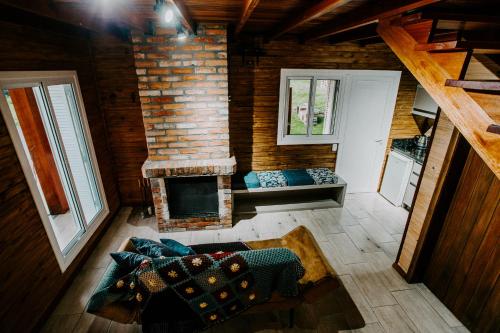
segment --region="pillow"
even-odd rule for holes
[[[268,171],[266,172],[259,172],[258,171],[257,176],[262,187],[264,188],[279,187],[283,187],[287,186],[286,179],[281,171]]]
[[[331,170],[327,168],[316,168],[312,169],[308,169],[306,170],[308,174],[312,177],[317,185],[326,184],[334,184],[338,183],[338,176]]]
[[[157,258],[162,256],[167,257],[178,256],[177,253],[171,250],[166,246],[161,243],[152,240],[133,237],[132,236],[131,241],[138,253],[152,258]]]
[[[194,255],[196,254],[194,250],[193,250],[189,247],[182,244],[172,239],[160,239],[160,242],[164,245],[177,256],[183,256]]]
[[[112,258],[113,258],[120,268],[121,269],[126,269],[127,271],[131,271],[135,269],[137,267],[145,260],[150,260],[151,258],[144,255],[126,251],[121,252],[111,253],[110,254]]]
[[[261,185],[258,177],[256,173],[254,172],[249,172],[243,177],[244,179],[244,181],[247,188],[257,188],[261,187]]]
[[[284,170],[283,173],[287,181],[288,186],[314,185],[314,180],[305,169],[291,169],[289,170]]]

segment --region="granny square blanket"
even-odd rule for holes
[[[120,300],[132,307],[138,307],[141,312],[151,303],[158,307],[158,301],[152,301],[156,295],[171,295],[162,301],[159,318],[153,318],[155,322],[160,322],[169,316],[169,308],[180,302],[185,304],[199,320],[203,329],[228,319],[253,305],[267,301],[275,290],[283,296],[296,296],[298,292],[297,282],[305,273],[299,258],[291,251],[285,248],[272,248],[268,249],[230,252],[219,252],[208,254],[199,254],[181,257],[154,258],[144,261],[131,272],[97,290],[92,297],[87,310],[92,313],[108,303]]]

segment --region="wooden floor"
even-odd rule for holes
[[[44,327],[44,332],[141,332],[140,325],[123,325],[85,313],[84,308],[111,258],[108,253],[116,250],[126,237],[135,236],[154,239],[173,238],[185,244],[265,239],[279,237],[299,225],[305,225],[311,230],[363,316],[366,326],[356,330],[340,330],[333,320],[316,329],[268,329],[262,330],[246,324],[245,329],[250,332],[420,332],[469,332],[423,284],[407,284],[391,267],[398,249],[407,215],[405,210],[393,206],[377,194],[347,195],[344,208],[336,208],[278,213],[265,213],[241,219],[232,229],[158,234],[154,228],[154,219],[139,219],[137,214],[131,214],[132,208],[122,209],[110,228]],[[238,328],[229,326],[229,322],[210,332],[241,332],[241,322]]]

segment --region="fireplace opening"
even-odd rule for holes
[[[219,217],[219,205],[217,181],[217,176],[204,176],[202,177],[177,177],[168,179],[168,189],[167,198],[169,211],[171,219],[184,219],[198,217]]]

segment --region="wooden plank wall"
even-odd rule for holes
[[[498,241],[500,234],[500,181],[473,149],[471,149],[452,201],[448,209],[444,224],[424,277],[424,282],[437,297],[473,332],[497,332],[500,325],[499,311],[500,283],[498,279],[500,272],[500,245]]]
[[[246,61],[251,60],[256,64],[249,66],[243,63],[236,44],[229,44],[230,60],[229,90],[230,98],[230,134],[231,146],[235,153],[240,171],[306,167],[335,167],[336,153],[332,151],[332,145],[313,145],[277,146],[277,132],[280,74],[280,68],[350,69],[395,70],[403,71],[390,138],[408,138],[421,133],[417,123],[411,115],[411,111],[417,82],[385,44],[374,44],[363,47],[350,43],[340,44],[335,46],[322,43],[300,44],[291,40],[269,42],[263,45],[265,55],[260,57],[257,65],[254,57],[246,57]]]
[[[105,221],[84,250],[63,275],[60,270],[42,224],[9,135],[2,117],[0,117],[0,260],[2,267],[0,271],[0,292],[2,303],[0,310],[0,326],[2,332],[29,332],[37,325],[66,286],[86,255],[90,251],[109,220]],[[78,75],[92,136],[110,210],[110,218],[118,210],[119,198],[107,140],[105,121],[99,105],[88,36],[67,27],[57,27],[46,24],[36,27],[0,21],[0,70],[76,70]],[[36,19],[29,17],[27,21],[37,23]]]
[[[140,101],[138,93],[138,86],[131,41],[109,34],[93,34],[91,40],[96,72],[96,79],[101,108],[105,116],[108,132],[108,141],[112,155],[115,174],[117,178],[121,202],[124,206],[142,203],[142,196],[138,184],[138,180],[142,180],[141,167],[148,155]]]

